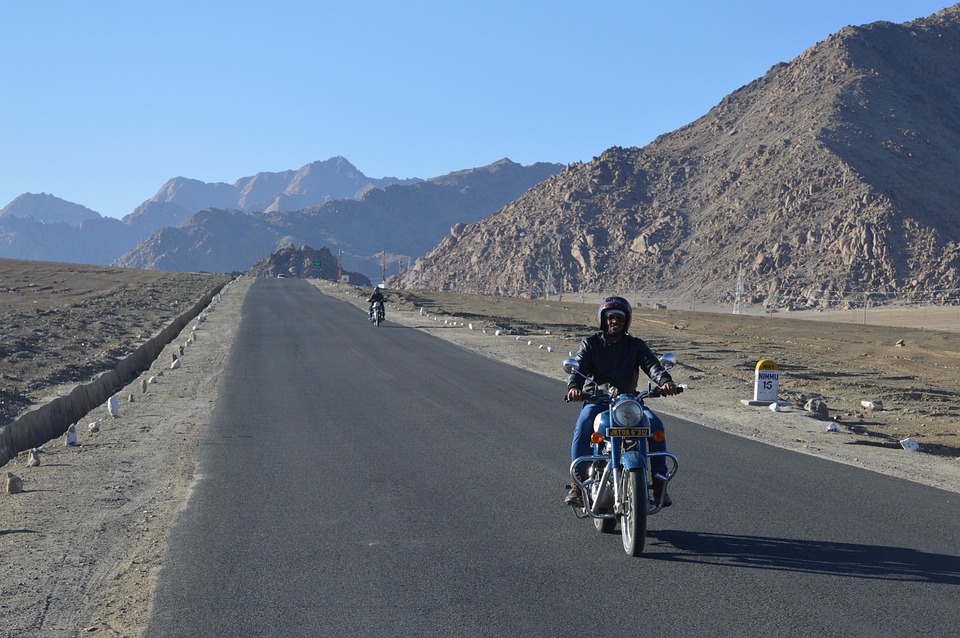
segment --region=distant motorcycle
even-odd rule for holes
[[[377,300],[373,302],[370,314],[370,321],[375,323],[378,328],[385,318],[385,313],[384,306],[382,301]]]
[[[665,487],[675,475],[679,464],[677,457],[669,452],[649,452],[648,441],[652,434],[648,420],[643,411],[644,399],[661,396],[657,388],[648,385],[648,389],[634,394],[621,394],[614,396],[602,391],[586,395],[585,401],[608,406],[596,419],[592,439],[592,455],[575,458],[570,467],[571,480],[580,486],[583,496],[583,506],[574,509],[578,518],[592,518],[596,529],[603,533],[612,533],[619,521],[625,553],[636,557],[641,555],[644,547],[647,527],[647,517],[658,513],[664,506]],[[649,461],[651,456],[662,456],[667,460],[667,475],[658,474],[656,478],[664,480],[664,487],[657,502],[649,495],[653,477]],[[577,360],[571,357],[563,362],[563,369],[569,374],[575,374],[588,378],[580,372]],[[659,361],[668,370],[677,362],[673,354],[664,354]],[[589,468],[585,479],[579,481],[575,469],[582,463]]]

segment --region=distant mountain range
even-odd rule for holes
[[[263,212],[270,213],[296,210],[336,199],[356,199],[369,190],[396,184],[410,184],[423,181],[419,179],[369,178],[344,158],[338,156],[328,160],[310,163],[295,171],[291,170],[277,173],[264,172],[237,180],[234,184],[210,183],[179,177],[170,180],[150,199],[124,218],[124,222],[148,231],[177,226],[197,211],[207,208],[229,209],[247,212]]]
[[[62,223],[73,226],[77,226],[88,220],[98,220],[102,218],[101,214],[78,204],[69,202],[45,193],[37,194],[26,193],[18,197],[0,211],[0,220],[16,218],[34,221],[44,224],[55,224]]]
[[[384,257],[417,257],[437,244],[453,223],[483,219],[562,166],[542,163],[524,167],[505,159],[485,167],[465,170],[430,179],[368,178],[343,157],[308,164],[300,169],[243,178],[233,184],[211,183],[179,177],[170,180],[151,198],[121,220],[104,217],[94,211],[46,194],[23,194],[0,211],[0,257],[84,263],[167,270],[225,272],[244,271],[280,246],[310,244],[346,253],[346,259],[361,272],[380,275]]]

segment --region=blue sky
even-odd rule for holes
[[[726,95],[848,25],[879,21],[906,22],[949,7],[948,0],[809,0],[787,3],[753,0],[499,1],[463,3],[452,1],[195,1],[34,0],[0,3],[0,208],[24,192],[49,193],[114,217],[126,216],[174,176],[229,183],[261,171],[283,171],[341,154],[369,177],[432,177],[506,158],[520,163],[588,161],[611,146],[641,146],[702,116]]]

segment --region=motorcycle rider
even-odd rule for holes
[[[372,295],[368,299],[369,304],[370,302],[370,307],[368,311],[368,316],[370,320],[373,320],[374,304],[378,301],[385,306],[385,298],[382,292],[381,285],[378,285],[375,289]]]
[[[601,302],[597,314],[600,331],[582,341],[576,356],[581,373],[594,379],[598,385],[607,387],[612,394],[636,393],[640,369],[654,381],[663,395],[674,395],[681,391],[660,363],[657,357],[643,340],[628,333],[632,316],[632,307],[624,297],[610,295]],[[575,427],[571,448],[571,460],[590,454],[590,439],[595,418],[607,407],[591,403],[584,403]],[[650,423],[652,436],[649,440],[650,452],[666,451],[662,420],[644,405],[644,412]],[[570,375],[565,399],[568,403],[582,401],[585,382],[588,392],[597,388],[580,375]],[[576,507],[583,507],[582,491],[575,481],[565,499],[566,503]],[[663,457],[653,455],[650,459],[652,475],[667,473],[666,462]],[[665,489],[665,481],[653,477],[654,500],[658,500]],[[664,507],[673,504],[668,494],[664,495]],[[583,476],[576,470],[578,479]]]

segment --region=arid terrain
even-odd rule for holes
[[[199,301],[200,297],[232,278],[225,275],[161,272],[46,262],[0,259],[0,420],[0,427],[12,422],[21,412],[41,402],[58,386],[80,383],[116,366],[117,362]]]
[[[39,467],[30,467],[24,454],[3,467],[23,479],[24,492],[0,496],[0,637],[138,636],[148,619],[150,597],[169,531],[189,496],[196,467],[193,458],[216,398],[217,385],[239,320],[243,298],[253,279],[242,278],[230,284],[206,312],[207,321],[190,325],[139,378],[117,393],[121,406],[117,418],[100,408],[78,424],[80,446],[68,448],[61,439],[44,444]],[[659,352],[674,351],[681,360],[674,377],[691,388],[682,395],[658,402],[656,409],[760,441],[847,463],[960,493],[960,408],[960,322],[956,308],[874,313],[867,316],[837,314],[832,322],[795,320],[784,315],[749,316],[672,309],[637,308],[632,329]],[[159,283],[174,273],[121,271],[134,284],[119,295],[115,281],[98,270],[59,265],[56,283],[33,262],[0,261],[0,288],[14,289],[42,312],[2,312],[0,335],[45,333],[32,350],[4,350],[4,387],[17,384],[21,411],[59,394],[78,380],[65,381],[62,361],[71,360],[79,374],[91,373],[172,318],[171,309],[195,302],[213,281],[206,280],[173,304],[174,287]],[[562,360],[592,328],[596,304],[592,298],[537,300],[389,290],[387,320],[421,329],[483,354],[557,379],[557,401],[563,393]],[[773,358],[780,366],[781,413],[741,403],[752,396],[755,365],[761,358]],[[362,307],[368,290],[314,280],[319,291]],[[824,400],[830,411],[828,419],[813,418],[796,399],[800,394]],[[878,324],[911,321],[938,326],[938,331]],[[918,441],[921,452],[906,452],[898,442],[908,437]],[[89,303],[70,302],[67,288],[86,294]],[[171,368],[172,353],[184,348],[179,369]],[[864,410],[860,401],[882,402],[882,410]],[[67,313],[71,330],[52,322]],[[681,508],[683,488],[680,480],[674,489]],[[31,344],[24,335],[16,343]]]

